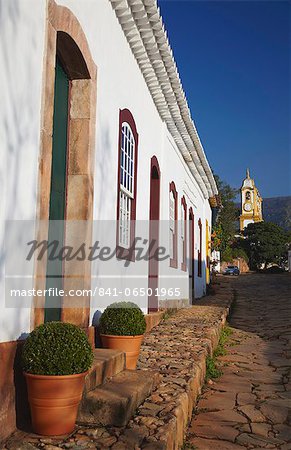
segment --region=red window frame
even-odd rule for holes
[[[181,270],[186,272],[187,270],[187,204],[185,198],[185,196],[184,195],[181,199],[181,204],[183,208],[184,212],[184,235],[183,250],[182,257]]]
[[[198,277],[202,277],[202,223],[200,217],[198,221],[199,233],[199,241],[198,258]]]
[[[134,246],[135,234],[136,209],[137,189],[137,175],[138,153],[138,134],[136,124],[133,116],[131,112],[127,109],[123,109],[119,111],[119,127],[118,150],[117,196],[117,209],[116,248],[116,255],[118,259],[123,259],[131,261],[135,261],[135,250]],[[119,245],[119,225],[120,203],[120,176],[121,170],[120,166],[121,162],[121,154],[122,132],[122,125],[125,121],[130,127],[134,137],[135,142],[134,157],[134,194],[133,198],[131,202],[131,208],[130,215],[131,213],[130,228],[130,244],[129,248],[125,248]]]
[[[174,224],[173,245],[173,258],[170,258],[170,267],[174,268],[178,268],[177,257],[177,225],[178,213],[177,209],[178,197],[177,191],[175,185],[176,184],[172,181],[169,186],[169,193],[172,193],[174,198]]]

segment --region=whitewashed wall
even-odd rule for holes
[[[36,208],[36,199],[37,175],[39,148],[41,96],[45,19],[45,0],[0,0],[0,77],[1,95],[0,118],[0,190],[1,194],[0,211],[0,239],[1,249],[0,268],[1,272],[0,289],[0,342],[14,340],[30,329],[30,309],[17,310],[5,307],[4,276],[4,231],[6,219],[21,220],[30,220],[35,218]]]
[[[79,20],[87,38],[92,55],[98,69],[97,90],[96,147],[94,198],[94,219],[111,220],[116,219],[118,143],[119,109],[128,108],[134,116],[139,136],[137,203],[136,219],[147,221],[149,216],[150,158],[155,154],[160,164],[161,174],[161,219],[167,221],[169,214],[169,183],[174,180],[178,193],[178,208],[179,218],[181,197],[185,195],[188,208],[192,205],[195,217],[195,236],[198,236],[198,217],[202,220],[203,228],[202,247],[203,251],[202,258],[205,259],[205,219],[211,224],[211,212],[208,201],[203,198],[201,191],[191,174],[159,116],[141,73],[108,0],[59,0],[58,4],[69,7]],[[45,0],[0,0],[1,66],[0,76],[1,86],[5,86],[4,99],[0,109],[1,116],[0,129],[2,158],[0,180],[5,186],[5,207],[1,214],[1,243],[4,239],[3,228],[5,219],[30,219],[35,217],[36,202],[37,171],[39,147],[41,92],[45,21]],[[30,330],[30,309],[21,309],[21,314],[16,310],[4,308],[4,295],[1,295],[2,309],[0,316],[2,321],[0,329],[0,341],[14,340]],[[113,285],[119,289],[137,285],[132,277],[130,282],[126,276],[139,276],[138,286],[148,288],[147,263],[126,268],[123,262],[115,259],[112,263],[115,276]],[[173,275],[181,291],[181,299],[189,296],[188,275],[179,269],[167,267],[163,273],[171,277],[161,279],[159,287],[166,287],[173,284]],[[92,270],[93,286],[108,286],[108,279],[101,277],[109,269],[94,264]],[[200,297],[205,291],[205,267],[203,263],[203,277],[195,279],[195,296]],[[91,318],[97,309],[101,309],[115,299],[94,299],[91,312]],[[148,298],[138,300],[144,308]],[[162,233],[161,240],[166,238],[168,246],[168,234]],[[178,262],[181,267],[181,254],[179,246]],[[199,250],[195,247],[195,260]],[[4,288],[1,280],[1,293]],[[104,233],[98,239],[105,238]]]
[[[181,220],[181,199],[184,194],[187,205],[187,218],[189,214],[189,208],[192,207],[194,215],[194,234],[195,244],[194,249],[195,271],[195,297],[198,298],[204,295],[206,287],[205,280],[205,267],[202,263],[203,277],[198,277],[197,272],[198,250],[198,243],[197,239],[199,234],[198,221],[200,217],[202,224],[202,261],[205,261],[205,255],[206,251],[205,244],[205,226],[206,220],[211,224],[211,209],[208,201],[204,199],[202,192],[192,175],[175,144],[173,139],[167,130],[161,167],[162,175],[162,218],[167,220],[169,213],[169,183],[174,180],[178,196],[178,219]],[[182,257],[181,244],[181,231],[179,222],[178,231],[178,269],[168,268],[168,273],[171,280],[177,276],[177,283],[180,277],[181,298],[189,298],[189,291],[188,274],[181,270]],[[189,228],[187,225],[187,266],[189,255]],[[167,286],[167,281],[161,278],[160,282],[163,287]],[[163,238],[168,240],[168,234]]]

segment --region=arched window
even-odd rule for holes
[[[198,221],[199,233],[199,241],[198,258],[198,277],[202,277],[202,223],[200,217]]]
[[[184,271],[188,270],[187,269],[187,206],[186,201],[184,195],[181,200],[181,246],[182,258],[181,269]]]
[[[122,139],[121,148],[120,169],[120,173],[119,214],[119,245],[125,248],[129,248],[130,244],[130,232],[131,208],[134,198],[134,180],[135,140],[131,129],[128,123],[124,122],[122,124]]]
[[[138,136],[135,123],[132,115],[129,110],[125,109],[120,111],[119,130],[119,152],[118,175],[117,221],[117,257],[124,259],[128,259],[134,262],[134,249],[132,247],[134,241],[135,235],[136,203],[137,169],[137,162]]]
[[[170,261],[170,267],[177,268],[177,197],[178,199],[175,183],[171,181],[170,185],[169,202],[169,239]]]

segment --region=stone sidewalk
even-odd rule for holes
[[[237,298],[230,322],[233,332],[227,347],[227,355],[219,358],[223,368],[223,376],[207,388],[200,399],[188,431],[186,448],[206,450],[272,449],[291,450],[291,381],[290,377],[291,367],[291,318],[290,275],[267,275],[255,274],[243,276],[233,281],[233,285],[237,291]]]
[[[181,448],[183,444],[185,433],[199,394],[204,383],[206,360],[207,355],[212,352],[218,342],[220,332],[228,314],[233,297],[233,293],[229,280],[221,277],[218,293],[201,299],[194,306],[181,310],[162,322],[145,337],[140,358],[139,368],[159,370],[160,376],[160,382],[156,390],[139,408],[135,415],[124,428],[94,426],[86,427],[78,427],[72,435],[61,438],[44,438],[18,431],[7,443],[4,448],[12,450],[32,450],[37,448],[47,450],[66,449],[79,450],[90,449],[134,450],[143,449],[152,450]]]

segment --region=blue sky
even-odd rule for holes
[[[210,164],[215,173],[234,187],[240,187],[246,168],[249,167],[262,196],[267,197],[291,195],[290,184],[291,172],[290,159],[291,125],[290,106],[291,98],[290,81],[291,39],[290,35],[291,11],[291,3],[287,1],[230,1],[160,0],[158,1],[190,108]]]

